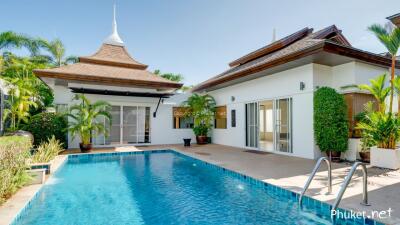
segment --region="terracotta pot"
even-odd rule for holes
[[[81,152],[84,153],[88,152],[92,149],[92,145],[91,143],[89,144],[85,144],[81,143],[79,144]]]
[[[206,144],[208,143],[208,139],[207,136],[196,136],[196,140],[197,144],[201,145]]]
[[[326,154],[328,158],[331,157],[331,161],[334,162],[340,162],[341,152],[329,151],[327,151]]]
[[[359,152],[359,156],[360,155],[362,161],[365,162],[370,163],[370,152],[368,151],[364,152]]]

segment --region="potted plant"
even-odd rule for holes
[[[213,97],[209,95],[200,95],[195,93],[188,98],[182,105],[186,108],[185,115],[187,117],[192,117],[194,121],[193,130],[196,137],[197,144],[208,144],[208,139],[207,135],[212,128],[212,123],[214,119],[216,103]]]
[[[362,162],[370,163],[370,148],[376,145],[376,143],[371,135],[370,136],[367,132],[363,132],[361,135],[360,147],[359,154]]]
[[[377,101],[380,103],[380,108],[378,111],[369,113],[365,122],[361,122],[358,126],[376,142],[376,146],[371,148],[371,165],[384,168],[395,169],[400,168],[400,150],[397,146],[397,143],[400,139],[400,113],[397,113],[397,117],[393,112],[393,104],[394,92],[400,93],[400,82],[399,78],[395,76],[396,58],[397,53],[400,46],[400,28],[392,26],[383,26],[376,24],[369,27],[368,29],[373,32],[378,39],[386,48],[392,60],[389,87],[385,88],[386,84],[386,75],[381,75],[382,79],[381,85],[376,85],[372,79],[371,81],[371,85],[366,85],[366,87],[370,87],[370,90],[366,89],[377,98],[377,93],[381,95],[381,100]],[[388,95],[389,97],[389,106],[387,111],[385,101]],[[379,87],[377,89],[373,87]]]
[[[207,136],[208,132],[211,128],[211,127],[204,124],[200,124],[200,125],[194,127],[193,130],[194,133],[196,137],[196,142],[199,144],[204,144],[208,143],[208,138]]]
[[[337,93],[335,89],[327,87],[321,87],[314,94],[314,133],[316,142],[322,152],[325,152],[332,161],[340,161],[341,153],[346,151],[348,148],[348,129],[347,110],[347,106],[343,96],[341,94]]]
[[[400,140],[400,119],[396,116],[390,113],[384,113],[379,111],[377,112],[372,112],[368,114],[365,121],[359,123],[357,126],[363,130],[363,135],[368,135],[376,144],[376,146],[371,147],[370,154],[371,161],[371,165],[378,167],[393,169],[397,169],[400,168],[400,151],[397,147],[396,143]]]
[[[81,94],[74,95],[74,100],[77,100],[81,102],[70,107],[70,111],[67,115],[71,120],[68,125],[68,129],[74,139],[77,134],[79,136],[81,141],[79,145],[80,145],[81,152],[89,152],[92,148],[91,138],[93,134],[103,134],[107,135],[108,131],[104,124],[105,123],[100,122],[99,118],[104,117],[108,119],[111,125],[111,115],[109,112],[111,105],[104,101],[98,101],[91,103],[85,95]]]

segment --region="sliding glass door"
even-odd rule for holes
[[[275,113],[276,117],[275,122],[275,135],[276,139],[275,144],[276,144],[275,149],[276,151],[292,153],[292,142],[291,121],[292,117],[291,110],[291,101],[290,97],[285,99],[279,99],[275,101]]]
[[[256,102],[252,102],[254,103],[250,103],[246,104],[246,145],[247,147],[258,148],[258,103]]]
[[[292,151],[292,130],[291,126],[292,122],[292,102],[291,98],[285,98],[281,99],[276,99],[257,102],[247,103],[245,107],[246,117],[246,147],[254,148],[265,151],[277,151],[291,153]]]
[[[138,106],[112,106],[110,113],[112,118],[111,123],[105,119],[103,119],[104,124],[109,128],[109,136],[105,137],[104,135],[94,135],[93,142],[97,145],[120,145],[131,144],[146,143],[150,143],[150,107]]]

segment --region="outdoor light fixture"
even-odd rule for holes
[[[231,101],[234,102],[235,101],[235,97],[233,96],[231,96]]]
[[[300,89],[302,92],[305,88],[305,83],[304,82],[300,82]]]

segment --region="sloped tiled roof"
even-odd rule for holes
[[[400,27],[400,13],[397,13],[397,14],[387,17],[388,21],[389,20],[398,27]]]
[[[351,57],[355,57],[358,53],[364,60],[369,60],[373,58],[377,64],[390,65],[390,60],[386,57],[363,51],[353,48],[346,38],[342,35],[341,31],[334,25],[332,25],[313,33],[311,29],[307,27],[279,40],[246,55],[230,63],[231,68],[214,77],[207,80],[195,86],[191,91],[200,91],[230,81],[279,65],[322,51],[332,52],[336,52],[341,55],[345,55]]]
[[[97,52],[91,56],[85,57],[79,57],[79,62],[74,64],[48,69],[40,69],[34,70],[34,73],[40,77],[46,77],[77,81],[92,82],[128,86],[155,88],[163,89],[164,88],[180,88],[182,84],[172,81],[166,79],[156,75],[146,70],[147,65],[140,63],[131,57],[124,46],[107,44],[103,44]]]
[[[132,58],[124,46],[113,45],[109,44],[103,44],[101,47],[94,55],[86,57],[79,57],[81,63],[82,62],[89,62],[101,64],[107,64],[123,66],[131,68],[144,69],[148,68],[146,67],[148,66],[138,62]]]

